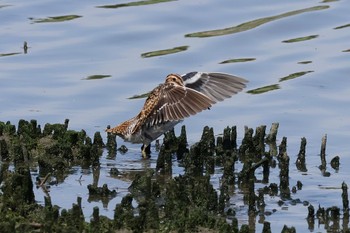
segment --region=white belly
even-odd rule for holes
[[[137,132],[136,132],[128,137],[125,137],[124,140],[133,143],[142,143],[147,145],[149,144],[156,139],[166,132],[174,128],[174,126],[180,122],[182,121],[169,121],[164,123],[155,125],[148,127],[144,126],[142,129]]]

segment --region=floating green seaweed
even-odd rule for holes
[[[330,7],[326,5],[324,6],[317,6],[288,12],[274,16],[267,17],[258,19],[243,23],[239,25],[227,28],[206,31],[187,34],[186,33],[185,37],[205,37],[220,36],[225,35],[232,34],[249,30],[257,27],[269,22],[283,18],[307,12],[322,10],[329,8]]]
[[[82,79],[84,80],[91,80],[102,79],[111,77],[111,75],[91,75],[85,78]]]
[[[350,24],[344,24],[346,25],[342,25],[334,28],[335,30],[340,29],[347,28],[345,27],[350,27]]]
[[[143,53],[142,52],[141,57],[146,58],[157,56],[161,56],[176,53],[181,52],[186,50],[190,47],[188,46],[178,46],[180,47],[176,47],[169,49],[160,50],[154,51]]]
[[[144,1],[138,1],[126,3],[116,4],[112,5],[108,5],[96,6],[98,8],[118,8],[125,7],[136,6],[140,6],[154,4],[166,2],[176,1],[174,0],[146,0]]]
[[[0,5],[0,9],[1,8],[7,7],[12,5]]]
[[[311,61],[302,61],[298,62],[298,64],[308,64],[313,62]]]
[[[238,58],[236,59],[231,59],[220,62],[219,64],[234,63],[243,62],[247,62],[256,60],[256,58]]]
[[[301,71],[303,72],[299,72],[293,73],[289,75],[282,78],[280,78],[279,82],[281,82],[297,78],[302,76],[308,73],[315,72],[313,71]]]
[[[13,53],[4,53],[0,54],[0,57],[11,56],[21,54],[20,52],[15,52]]]
[[[138,95],[134,95],[134,96],[127,98],[130,99],[138,99],[147,98],[149,96],[150,92],[149,92],[142,94]]]
[[[309,36],[301,37],[285,40],[281,42],[285,43],[292,43],[304,41],[314,39],[318,37],[318,35],[311,35]]]
[[[75,15],[65,15],[63,16],[58,16],[43,18],[28,18],[31,20],[35,23],[46,23],[61,22],[73,20],[77,18],[79,18],[83,16]]]
[[[247,91],[247,93],[252,94],[261,94],[266,92],[275,90],[280,89],[280,88],[279,84],[272,84],[274,85],[270,85],[262,87]]]

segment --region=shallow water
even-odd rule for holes
[[[16,122],[20,119],[37,119],[41,124],[63,122],[65,118],[70,118],[70,128],[78,130],[84,129],[92,136],[95,131],[103,131],[107,125],[114,125],[135,115],[143,104],[143,100],[129,100],[131,96],[148,92],[163,80],[168,73],[185,73],[193,70],[226,72],[249,79],[249,83],[245,92],[216,105],[212,109],[184,121],[190,143],[198,141],[205,125],[213,126],[218,135],[227,126],[237,125],[239,138],[243,137],[244,125],[252,127],[280,122],[279,139],[288,136],[288,153],[291,158],[290,184],[294,185],[297,180],[303,180],[304,188],[292,197],[311,202],[315,206],[341,206],[341,183],[348,178],[350,125],[350,78],[349,54],[350,22],[348,1],[265,1],[263,5],[258,1],[199,1],[167,1],[145,5],[136,4],[120,5],[124,1],[74,1],[39,1],[31,2],[19,0],[15,1],[0,1],[0,71],[0,120]],[[139,145],[130,145],[119,140],[117,145],[126,144],[130,152],[108,160],[105,153],[101,163],[99,184],[107,183],[109,187],[118,190],[118,195],[105,206],[99,201],[89,201],[87,186],[93,182],[92,171],[75,168],[62,184],[51,186],[50,193],[53,203],[69,209],[78,196],[83,197],[84,213],[88,220],[94,206],[99,206],[102,214],[112,217],[115,206],[127,192],[128,180],[110,177],[108,171],[113,166],[124,172],[154,167],[157,155],[154,150],[152,160],[145,162],[140,159]],[[301,204],[279,207],[273,197],[268,205],[278,211],[265,218],[271,222],[273,231],[280,231],[287,220],[292,218],[298,232],[308,231],[306,221],[307,208]],[[336,155],[340,156],[341,167],[339,171],[329,170],[332,176],[324,178],[318,168],[321,137],[328,134],[327,152],[329,160]],[[307,138],[307,159],[308,173],[299,173],[293,164],[299,149],[300,140],[303,136]],[[240,224],[249,222],[238,193],[231,199],[236,209],[242,209]],[[43,202],[44,191],[38,189],[35,194],[38,201]],[[25,55],[23,47],[25,40],[29,47]],[[262,224],[256,224],[256,231],[262,230]],[[321,224],[315,231],[326,231]],[[183,169],[175,167],[173,171],[180,173]],[[179,125],[174,129],[179,132]],[[279,179],[276,171],[275,180]]]

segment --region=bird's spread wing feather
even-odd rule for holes
[[[183,86],[168,84],[164,84],[157,105],[154,109],[156,110],[150,114],[147,123],[148,121],[149,126],[169,121],[178,121],[207,109],[212,106],[215,102],[208,97],[201,93],[193,89],[187,88]]]
[[[242,78],[223,73],[217,73],[195,72],[191,72],[181,76],[184,82],[184,85],[188,88],[190,88],[202,93],[207,96],[216,103],[230,97],[235,94],[241,91],[246,85],[245,85],[248,81]]]

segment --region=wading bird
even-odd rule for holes
[[[184,75],[170,74],[165,78],[165,83],[159,85],[151,91],[144,105],[139,114],[113,128],[106,129],[106,132],[114,134],[132,143],[142,143],[142,157],[147,158],[146,148],[156,139],[164,133],[170,130],[185,118],[210,108],[214,104],[232,96],[242,90],[248,81],[242,78],[223,73],[190,72]]]

